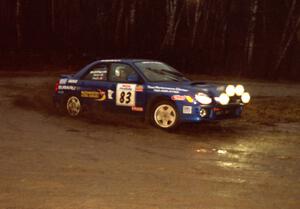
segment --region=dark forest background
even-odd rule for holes
[[[28,69],[43,69],[47,66],[68,66],[81,65],[92,60],[102,58],[116,58],[125,57],[158,59],[169,63],[184,72],[203,74],[252,77],[267,79],[293,79],[300,80],[300,2],[296,0],[0,0],[0,69]]]

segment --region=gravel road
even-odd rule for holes
[[[256,83],[248,81],[247,85],[255,97],[242,119],[195,125],[184,125],[173,133],[164,132],[145,124],[139,119],[128,119],[124,117],[110,117],[91,119],[87,115],[79,119],[74,119],[57,114],[52,108],[51,93],[55,80],[52,76],[31,75],[15,77],[1,75],[0,80],[0,209],[7,209],[133,209],[165,209],[169,208],[188,209],[230,209],[235,208],[244,209],[297,209],[300,205],[300,127],[299,119],[300,105],[300,85],[294,84]],[[292,104],[286,105],[291,100]]]

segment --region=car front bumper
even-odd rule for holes
[[[243,109],[243,105],[239,104],[233,104],[235,105],[217,106],[212,106],[214,105],[208,106],[199,106],[193,107],[193,109],[192,114],[188,115],[186,114],[182,114],[181,117],[181,121],[184,122],[196,122],[207,121],[220,120],[233,118],[237,118],[241,116]]]

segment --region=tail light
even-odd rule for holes
[[[59,84],[59,79],[55,84],[55,91],[57,94],[58,90]]]

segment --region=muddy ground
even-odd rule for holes
[[[156,129],[139,119],[110,115],[94,117],[86,115],[79,119],[73,119],[57,113],[52,106],[51,97],[56,77],[42,74],[14,76],[1,73],[0,79],[0,209],[72,209],[145,208],[226,209],[239,208],[298,209],[300,204],[300,84],[294,84],[245,81],[247,87],[254,97],[241,119],[195,125],[191,124],[184,125],[172,134]]]

